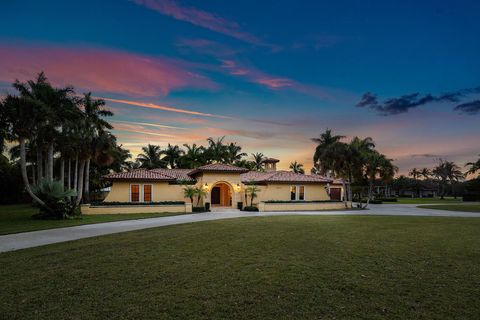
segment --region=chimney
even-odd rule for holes
[[[278,159],[270,158],[265,158],[263,162],[265,171],[276,171],[276,163],[280,162],[279,161]]]

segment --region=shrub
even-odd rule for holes
[[[260,210],[257,207],[253,206],[245,206],[243,209],[243,211],[259,212],[258,211]]]
[[[161,202],[93,202],[92,201],[91,206],[143,206],[162,205],[183,205],[186,203],[183,201],[163,201]]]
[[[310,201],[292,200],[269,200],[267,201],[263,201],[266,203],[328,203],[337,202],[341,202],[343,201],[337,200],[326,200]]]
[[[211,203],[207,202],[205,204],[205,209],[208,213],[210,210],[210,204]]]
[[[464,195],[463,196],[463,201],[465,202],[476,201],[480,201],[480,194],[466,194]]]
[[[203,206],[199,206],[195,207],[192,207],[192,212],[199,213],[203,212],[207,212],[206,208]]]
[[[41,206],[39,213],[33,216],[34,218],[41,219],[63,219],[80,214],[80,211],[76,209],[75,199],[70,200],[70,197],[75,197],[77,193],[73,190],[64,190],[63,185],[57,181],[53,181],[41,180],[38,185],[32,187],[33,193],[41,199],[45,203],[46,207]]]
[[[398,202],[398,199],[394,197],[387,197],[383,198],[380,198],[376,199],[384,202]]]
[[[243,208],[243,202],[237,202],[237,209],[242,210]]]

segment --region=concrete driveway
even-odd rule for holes
[[[353,210],[337,211],[316,211],[294,212],[266,212],[262,213],[248,212],[215,212],[185,215],[121,221],[94,224],[29,232],[0,236],[0,253],[10,251],[75,240],[104,235],[149,228],[180,224],[196,222],[244,217],[272,216],[291,215],[381,215],[404,216],[424,216],[447,217],[480,217],[480,213],[446,211],[416,208],[416,205],[396,204],[383,204],[381,205],[370,205],[368,210],[357,211]]]

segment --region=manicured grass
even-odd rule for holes
[[[97,223],[126,220],[157,217],[162,216],[177,215],[180,213],[150,213],[128,214],[89,215],[84,215],[78,218],[65,220],[37,220],[31,218],[33,214],[37,212],[37,209],[29,205],[0,205],[0,235],[23,232],[55,228]]]
[[[0,254],[0,315],[7,319],[386,319],[478,319],[480,314],[480,219],[467,218],[338,216],[279,216],[222,220],[165,227],[118,234]]]
[[[457,205],[424,205],[418,206],[419,208],[432,209],[442,210],[453,211],[474,212],[480,212],[480,205],[478,204],[459,204]]]
[[[458,196],[456,200],[452,197],[445,197],[443,200],[438,197],[439,198],[398,198],[398,202],[384,202],[384,204],[429,204],[456,203],[461,203],[463,198],[459,197]]]

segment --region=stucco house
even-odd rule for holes
[[[252,171],[231,165],[217,163],[205,165],[194,169],[137,169],[129,172],[113,173],[103,177],[112,182],[111,190],[104,201],[109,203],[120,202],[129,202],[133,204],[144,203],[143,204],[175,201],[189,203],[190,199],[185,199],[183,190],[186,184],[202,187],[206,192],[206,196],[200,201],[201,206],[208,203],[212,211],[227,209],[236,209],[241,206],[251,205],[246,195],[246,188],[250,185],[254,184],[258,186],[259,192],[253,203],[261,211],[272,211],[285,210],[289,211],[302,210],[313,210],[339,208],[343,208],[342,200],[343,192],[341,183],[319,175],[305,175],[276,169],[276,164],[279,160],[268,158],[264,164],[265,171]]]

